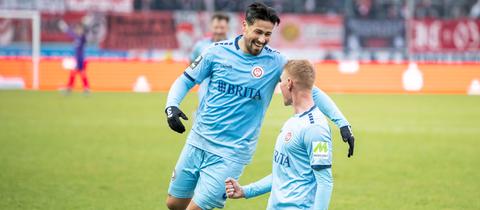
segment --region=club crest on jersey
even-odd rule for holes
[[[193,69],[198,65],[203,58],[201,55],[197,57],[194,61],[194,62],[191,63],[190,68]]]
[[[289,131],[285,134],[285,138],[284,139],[286,143],[287,143],[291,140],[292,136],[293,135],[291,131]]]
[[[254,78],[261,78],[263,76],[264,72],[263,68],[259,66],[255,66],[254,68],[253,66],[251,73]]]

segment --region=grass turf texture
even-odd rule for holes
[[[185,140],[186,134],[180,135],[169,130],[163,111],[166,94],[94,93],[89,97],[76,94],[66,97],[54,92],[0,91],[0,209],[166,209],[164,202],[171,173]],[[357,140],[354,158],[346,158],[347,146],[340,140],[338,129],[332,126],[334,145],[334,190],[330,208],[338,209],[480,209],[480,176],[478,147],[480,149],[480,97],[436,95],[333,95],[332,97],[352,123]],[[267,113],[254,160],[246,169],[240,181],[244,184],[254,181],[269,173],[274,142],[282,124],[292,114],[289,108],[283,107],[280,95],[276,95]],[[268,195],[254,199],[228,201],[225,210],[265,209]],[[196,95],[190,94],[181,107],[190,118],[196,104]]]

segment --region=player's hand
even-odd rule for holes
[[[226,194],[228,198],[233,199],[245,198],[244,192],[243,190],[235,179],[231,178],[227,178],[225,181],[226,190]]]
[[[63,32],[66,32],[68,30],[68,26],[64,20],[60,20],[58,23],[58,25],[59,29]]]
[[[165,109],[165,113],[167,114],[167,120],[170,128],[175,131],[179,133],[181,133],[185,132],[185,128],[180,119],[180,117],[184,119],[184,120],[188,120],[187,116],[177,107],[173,106],[170,106]]]
[[[348,157],[354,156],[353,155],[354,149],[354,145],[355,139],[352,132],[351,127],[352,126],[344,126],[340,128],[340,131],[343,141],[349,144]]]

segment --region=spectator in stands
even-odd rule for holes
[[[75,27],[69,27],[62,19],[59,23],[59,27],[63,32],[67,33],[70,37],[74,39],[75,55],[76,66],[74,70],[70,71],[69,79],[65,90],[65,94],[69,94],[73,90],[76,75],[78,74],[82,77],[84,93],[87,94],[89,93],[89,85],[86,73],[86,68],[85,70],[86,64],[85,57],[84,53],[86,44],[86,36],[88,28],[81,23],[76,24]]]
[[[180,9],[180,7],[179,3],[175,0],[154,0],[153,4],[152,5],[152,9],[155,10],[176,10]]]
[[[431,0],[422,0],[422,2],[418,5],[416,6],[415,11],[415,17],[418,18],[437,18],[441,17],[439,9],[433,5]]]
[[[134,0],[133,2],[134,10],[137,11],[146,11],[151,10],[153,2],[151,1],[153,0]]]
[[[229,30],[229,24],[230,18],[227,14],[221,13],[215,13],[211,18],[210,26],[211,36],[205,38],[197,42],[194,46],[190,56],[190,63],[193,63],[201,54],[201,53],[213,43],[225,40],[227,39],[227,34]],[[210,78],[206,78],[200,85],[198,92],[199,101],[201,101],[206,93],[210,80]]]
[[[366,19],[373,18],[375,15],[373,9],[373,4],[374,4],[373,0],[355,0],[354,11],[356,17],[359,18]]]
[[[450,13],[449,18],[454,19],[458,19],[463,18],[467,16],[467,13],[462,6],[463,5],[455,4],[454,4],[449,11],[450,11]]]
[[[387,13],[386,17],[389,19],[393,20],[398,19],[403,19],[403,15],[401,11],[401,5],[391,4],[387,6]]]
[[[470,13],[470,17],[473,18],[480,18],[480,0],[476,0],[478,1],[471,7]]]

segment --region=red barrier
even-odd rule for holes
[[[175,30],[175,23],[173,15],[171,12],[159,12],[151,13],[144,12],[140,13],[133,13],[125,14],[121,13],[115,14],[109,14],[107,17],[107,30],[108,32],[105,39],[101,44],[102,47],[112,49],[122,49],[126,50],[137,49],[174,49],[178,47]]]
[[[399,64],[382,64],[378,63],[370,64],[365,63],[341,65],[335,62],[316,63],[317,75],[316,84],[325,91],[330,92],[359,93],[430,93],[453,94],[466,94],[475,82],[480,80],[480,64],[420,64],[411,66],[407,63]],[[184,70],[188,64],[179,62],[169,62],[106,60],[96,60],[90,59],[87,66],[87,74],[90,79],[92,91],[131,91],[140,83],[153,91],[168,91],[174,81]],[[68,72],[62,68],[60,59],[43,59],[40,64],[40,90],[55,90],[64,86],[67,82]],[[21,77],[25,82],[27,88],[31,88],[32,75],[31,61],[23,59],[12,59],[0,58],[0,76],[5,78],[12,77]],[[77,87],[81,86],[77,82]]]

